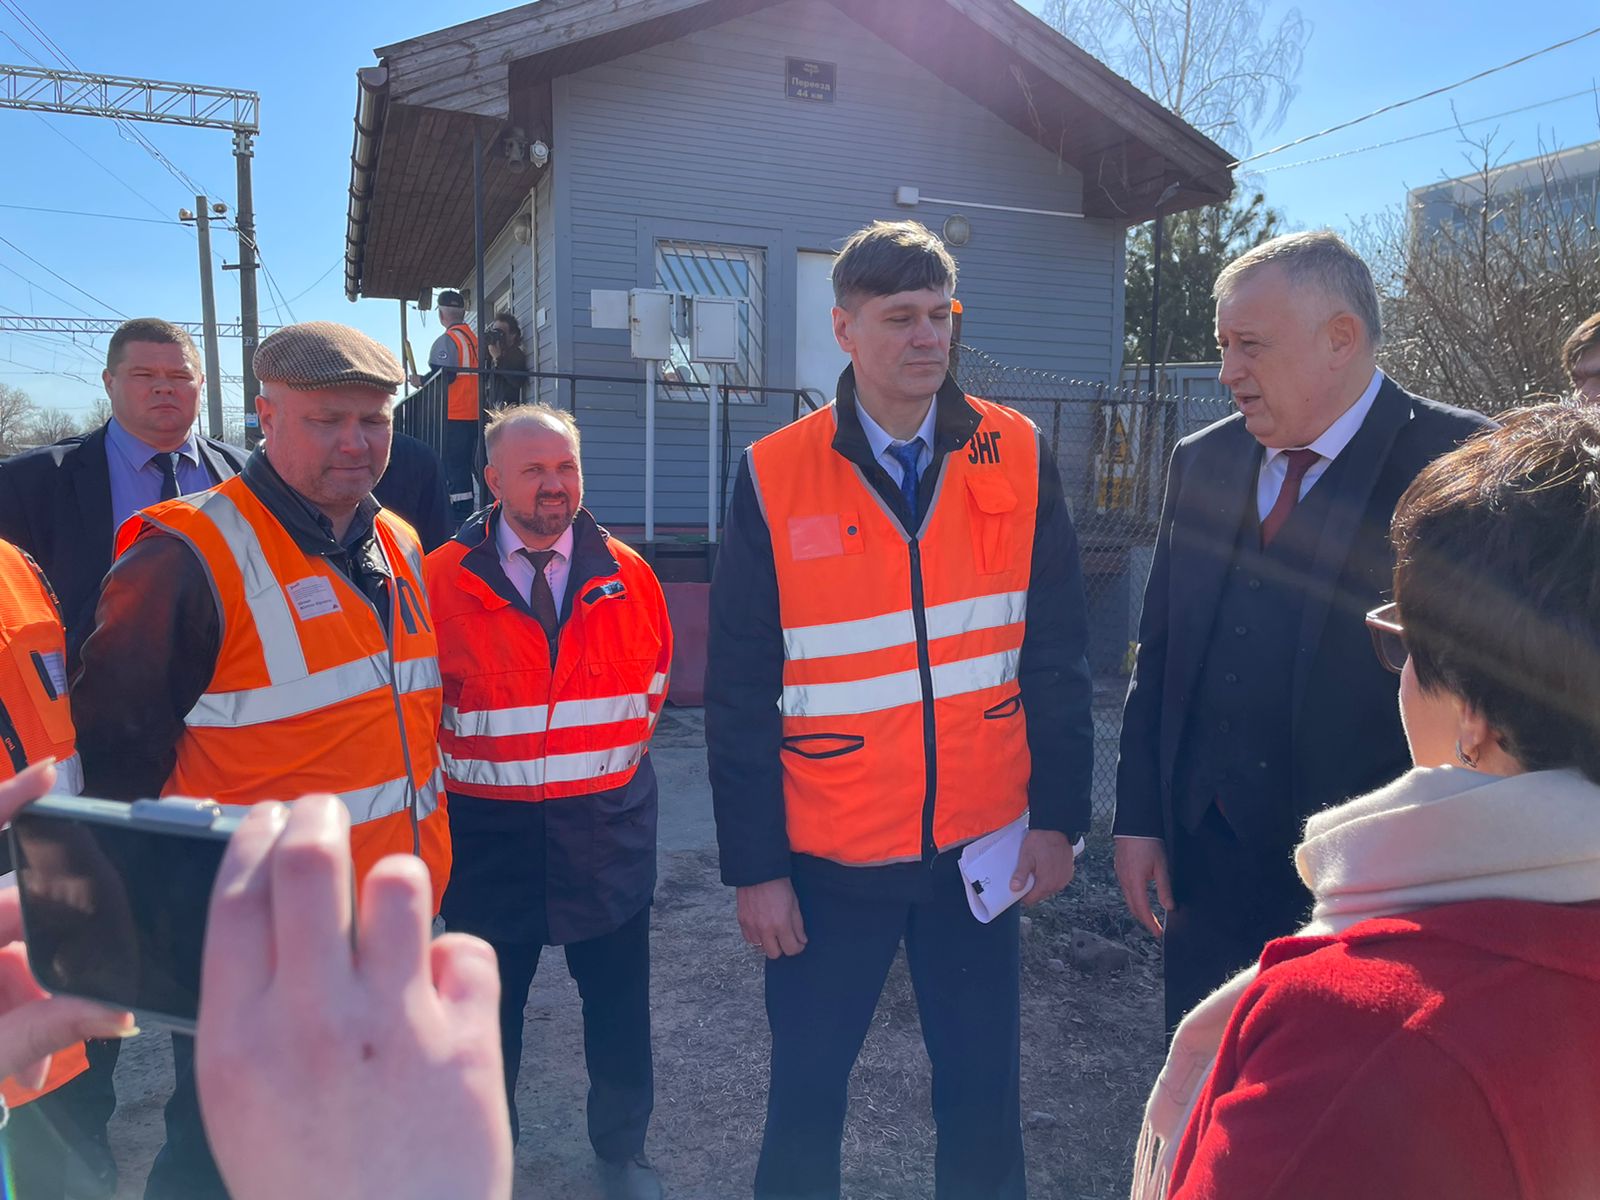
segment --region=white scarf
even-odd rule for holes
[[[1449,767],[1413,770],[1389,786],[1311,817],[1296,857],[1299,874],[1315,898],[1312,919],[1296,936],[1335,935],[1359,922],[1444,904],[1494,898],[1566,904],[1600,899],[1600,788],[1575,771],[1544,771],[1503,778]],[[1260,969],[1253,964],[1213,992],[1182,1020],[1149,1100],[1134,1159],[1131,1200],[1162,1200],[1168,1193],[1177,1148],[1209,1076],[1233,1009]]]

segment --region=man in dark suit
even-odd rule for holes
[[[113,411],[109,422],[94,431],[19,454],[0,463],[0,535],[34,557],[56,592],[66,629],[69,669],[76,669],[79,646],[93,628],[94,610],[102,579],[111,567],[115,529],[137,510],[171,496],[203,490],[238,473],[245,456],[232,446],[194,434],[204,376],[196,347],[184,329],[157,318],[139,318],[122,323],[110,340],[102,379]],[[112,1195],[117,1173],[106,1138],[106,1125],[116,1105],[112,1081],[119,1042],[90,1042],[89,1070],[37,1102],[73,1152],[69,1191],[75,1196]]]
[[[1279,237],[1241,256],[1220,274],[1215,289],[1222,379],[1241,411],[1178,444],[1172,458],[1122,729],[1114,831],[1117,874],[1131,912],[1163,941],[1168,1031],[1196,1002],[1258,956],[1266,940],[1290,933],[1306,917],[1310,898],[1296,875],[1291,853],[1307,815],[1384,784],[1409,767],[1394,678],[1371,655],[1363,615],[1383,601],[1394,565],[1387,534],[1396,501],[1423,466],[1490,422],[1481,416],[1411,395],[1379,372],[1374,359],[1381,332],[1376,292],[1366,264],[1334,233],[1318,232]],[[1164,927],[1150,908],[1150,885],[1167,913]]]
[[[240,449],[194,434],[204,379],[197,348],[184,329],[156,317],[127,320],[111,337],[102,379],[113,411],[110,421],[89,433],[24,452],[0,462],[0,535],[26,551],[40,564],[60,600],[67,633],[69,660],[76,665],[78,646],[90,630],[100,584],[112,562],[115,531],[135,511],[168,496],[203,490],[237,473],[245,457]]]

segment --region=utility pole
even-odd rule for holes
[[[223,421],[218,336],[211,265],[210,230],[210,208],[206,195],[196,195],[196,208],[192,216],[196,223],[199,247],[200,275],[207,398],[208,430],[213,438],[222,438]],[[180,210],[179,220],[187,220],[191,215]]]
[[[237,228],[240,247],[241,327],[246,438],[250,447],[260,440],[254,404],[258,386],[253,369],[253,357],[259,336],[255,273],[257,265],[250,165],[253,136],[259,132],[259,96],[256,92],[136,78],[0,64],[0,107],[232,130],[238,174]],[[207,337],[208,355],[215,339]]]
[[[261,439],[255,403],[259,387],[253,367],[253,359],[259,339],[256,276],[257,265],[251,170],[253,151],[251,133],[239,128],[234,135],[234,152],[236,157],[238,206],[236,220],[238,234],[241,307],[242,372],[244,383],[244,419],[247,448],[253,449]]]

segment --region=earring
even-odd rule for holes
[[[1464,766],[1470,768],[1475,768],[1477,764],[1477,758],[1469,755],[1464,751],[1459,738],[1456,743],[1455,749],[1457,760]]]

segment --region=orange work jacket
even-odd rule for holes
[[[522,802],[586,795],[623,786],[632,778],[646,751],[666,695],[673,639],[663,593],[649,565],[630,547],[611,537],[604,544],[612,560],[601,573],[569,578],[570,614],[561,628],[554,663],[541,625],[521,611],[466,561],[475,548],[456,539],[430,553],[426,565],[430,607],[438,624],[444,700],[441,746],[447,791],[475,797]],[[494,539],[501,513],[498,504],[481,527],[487,543],[480,552],[496,555]],[[585,510],[578,515],[596,538],[602,536]]]
[[[56,791],[76,794],[82,791],[82,770],[75,748],[75,734],[67,698],[65,636],[55,596],[41,571],[25,552],[0,539],[0,737],[5,753],[0,753],[0,780],[10,779],[30,764],[52,755],[57,761]],[[8,1106],[17,1107],[64,1084],[88,1068],[82,1044],[52,1055],[51,1068],[41,1089],[26,1089],[10,1078],[0,1082],[0,1094]]]
[[[449,385],[447,396],[447,420],[477,421],[480,414],[480,376],[475,373],[457,373]],[[468,325],[462,323],[448,327],[446,332],[455,346],[458,367],[476,370],[480,364],[476,332]]]
[[[336,792],[350,809],[352,850],[358,881],[375,862],[391,853],[416,853],[427,863],[433,883],[435,911],[448,879],[451,857],[447,821],[442,802],[436,738],[441,706],[436,640],[425,602],[420,544],[408,524],[384,510],[377,515],[374,534],[391,575],[389,628],[363,594],[320,556],[307,555],[243,480],[238,476],[207,492],[160,503],[133,516],[118,532],[119,555],[144,535],[159,531],[186,541],[208,572],[221,617],[221,644],[208,688],[186,716],[174,768],[163,793],[214,798],[225,805],[294,798],[310,792]]]
[[[918,860],[998,829],[1026,811],[1030,759],[1018,680],[1037,510],[1039,457],[1036,428],[1018,412],[968,396],[982,420],[967,448],[946,455],[921,528],[909,534],[855,465],[831,447],[838,423],[832,405],[762,439],[750,449],[750,468],[773,546],[784,649],[781,756],[787,832],[792,851],[859,866]]]

